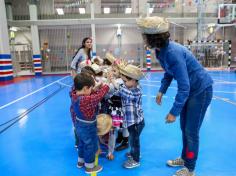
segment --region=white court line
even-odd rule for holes
[[[160,81],[153,81],[147,80],[149,81],[145,80],[141,80],[141,82],[162,82]]]
[[[236,82],[232,81],[228,81],[216,79],[212,79],[217,82],[214,83],[230,84],[236,84]]]
[[[212,96],[215,98],[223,101],[231,104],[236,106],[236,102],[230,101],[229,99],[220,97],[218,96]]]
[[[236,106],[236,102],[231,101],[227,98],[225,98],[217,96],[214,95],[213,98],[213,100],[218,99],[225,102],[229,103]],[[172,97],[164,95],[163,98],[170,98],[175,99],[175,97]],[[151,96],[150,97],[155,98],[157,97],[153,95],[149,95]],[[148,95],[144,95],[142,96],[146,96]]]
[[[232,91],[215,91],[213,90],[214,93],[221,93],[232,94],[236,94],[236,91],[230,92]],[[144,84],[140,84],[143,85],[154,87],[160,87],[160,85]],[[177,89],[177,87],[174,87],[170,86],[169,88],[173,89]]]
[[[227,81],[219,80],[218,80],[212,79],[215,80],[214,84],[236,84],[236,82]],[[162,82],[160,81],[153,81],[146,79],[148,80],[139,80],[142,82]]]
[[[218,99],[227,103],[229,103],[236,106],[236,102],[231,101],[227,98],[225,98],[217,96],[213,96],[212,100],[213,99],[214,100]],[[170,98],[175,99],[175,97],[165,96],[162,97],[165,98]],[[156,96],[152,95],[149,97],[156,98]]]
[[[150,84],[140,84],[143,85],[154,87],[160,87],[160,84],[159,86]],[[175,87],[169,86],[171,87],[167,87],[173,89],[178,89]]]
[[[217,96],[216,97],[214,94],[213,99],[218,99],[225,102],[232,104],[236,106],[236,102],[231,101],[227,98],[225,98]],[[236,92],[232,92],[218,91],[212,91],[215,93],[216,92],[227,93],[231,93],[236,94]],[[159,86],[147,84],[141,84],[144,85],[156,87],[160,87]],[[157,96],[150,96],[154,98],[155,97]],[[171,87],[175,89],[177,88],[175,87]],[[165,96],[165,98],[168,98],[168,96]],[[175,99],[175,97],[171,97],[174,99]]]
[[[146,73],[145,75],[144,73],[144,76],[146,80],[150,80],[150,73]]]
[[[71,87],[73,86],[66,84],[65,84],[59,81],[57,81],[57,83],[64,86],[72,88]]]
[[[232,94],[236,94],[236,92],[224,91],[215,91],[213,90],[214,93],[221,93]]]
[[[29,96],[34,94],[47,87],[48,87],[53,84],[58,82],[59,81],[60,81],[68,77],[69,77],[71,76],[68,76],[64,77],[49,84],[37,90],[26,95],[11,102],[0,107],[0,110],[13,104]]]

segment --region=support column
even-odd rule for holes
[[[131,0],[131,6],[133,15],[134,14],[138,14],[138,1],[136,0]]]
[[[13,20],[12,7],[13,6],[9,3],[7,3],[6,6],[6,15],[8,20]]]
[[[101,8],[101,0],[93,0],[94,6],[95,8],[96,6],[96,12],[97,14],[101,14],[102,9]]]
[[[55,14],[54,5],[54,0],[40,0],[39,3],[39,10],[41,15],[51,15]]]
[[[10,52],[9,39],[7,22],[5,5],[5,1],[4,0],[0,0],[0,82],[4,81],[8,81],[13,79],[13,72],[12,61]]]
[[[139,0],[139,6],[138,4],[139,9],[138,7],[139,11],[139,16],[144,17],[146,17],[147,13],[147,0]]]
[[[86,14],[90,14],[91,12],[91,3],[95,4],[94,5],[95,8],[96,6],[96,14],[101,14],[101,0],[91,0],[90,3],[88,1],[85,5]]]
[[[96,35],[95,28],[95,24],[91,24],[92,37],[93,43],[93,52],[92,54],[93,60],[96,56]],[[91,9],[91,19],[94,19],[94,2],[92,1],[90,5]]]
[[[200,41],[201,41],[203,36],[202,34],[203,32],[202,33],[203,29],[203,14],[202,16],[203,10],[202,12],[203,8],[202,10],[203,3],[202,0],[198,0],[197,11],[198,15],[197,24],[197,40]]]
[[[40,50],[39,41],[38,26],[36,25],[31,25],[32,44],[33,54],[33,58],[34,68],[35,76],[41,76],[42,74],[42,68],[41,59]],[[30,20],[37,20],[37,6],[33,4],[30,4],[29,6],[30,16]]]

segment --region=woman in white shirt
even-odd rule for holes
[[[87,65],[91,65],[91,60],[92,44],[92,39],[89,37],[85,37],[82,42],[82,46],[79,48],[75,54],[71,63],[72,72],[71,72],[73,79],[76,75],[76,74],[81,72],[81,68]]]

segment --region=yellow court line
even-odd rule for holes
[[[96,154],[95,157],[95,166],[99,165],[98,164],[98,158],[99,154]],[[97,176],[97,174],[98,173],[95,172],[91,173],[91,176]]]

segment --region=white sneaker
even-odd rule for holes
[[[140,162],[137,162],[131,158],[129,158],[123,165],[123,167],[127,168],[128,169],[129,169],[133,168],[138,167],[140,166]]]
[[[185,167],[177,171],[176,172],[173,176],[195,176],[195,173],[194,172],[190,172],[188,169],[188,168]]]
[[[184,166],[184,160],[182,158],[178,158],[174,160],[169,160],[167,161],[167,165],[173,167]]]

